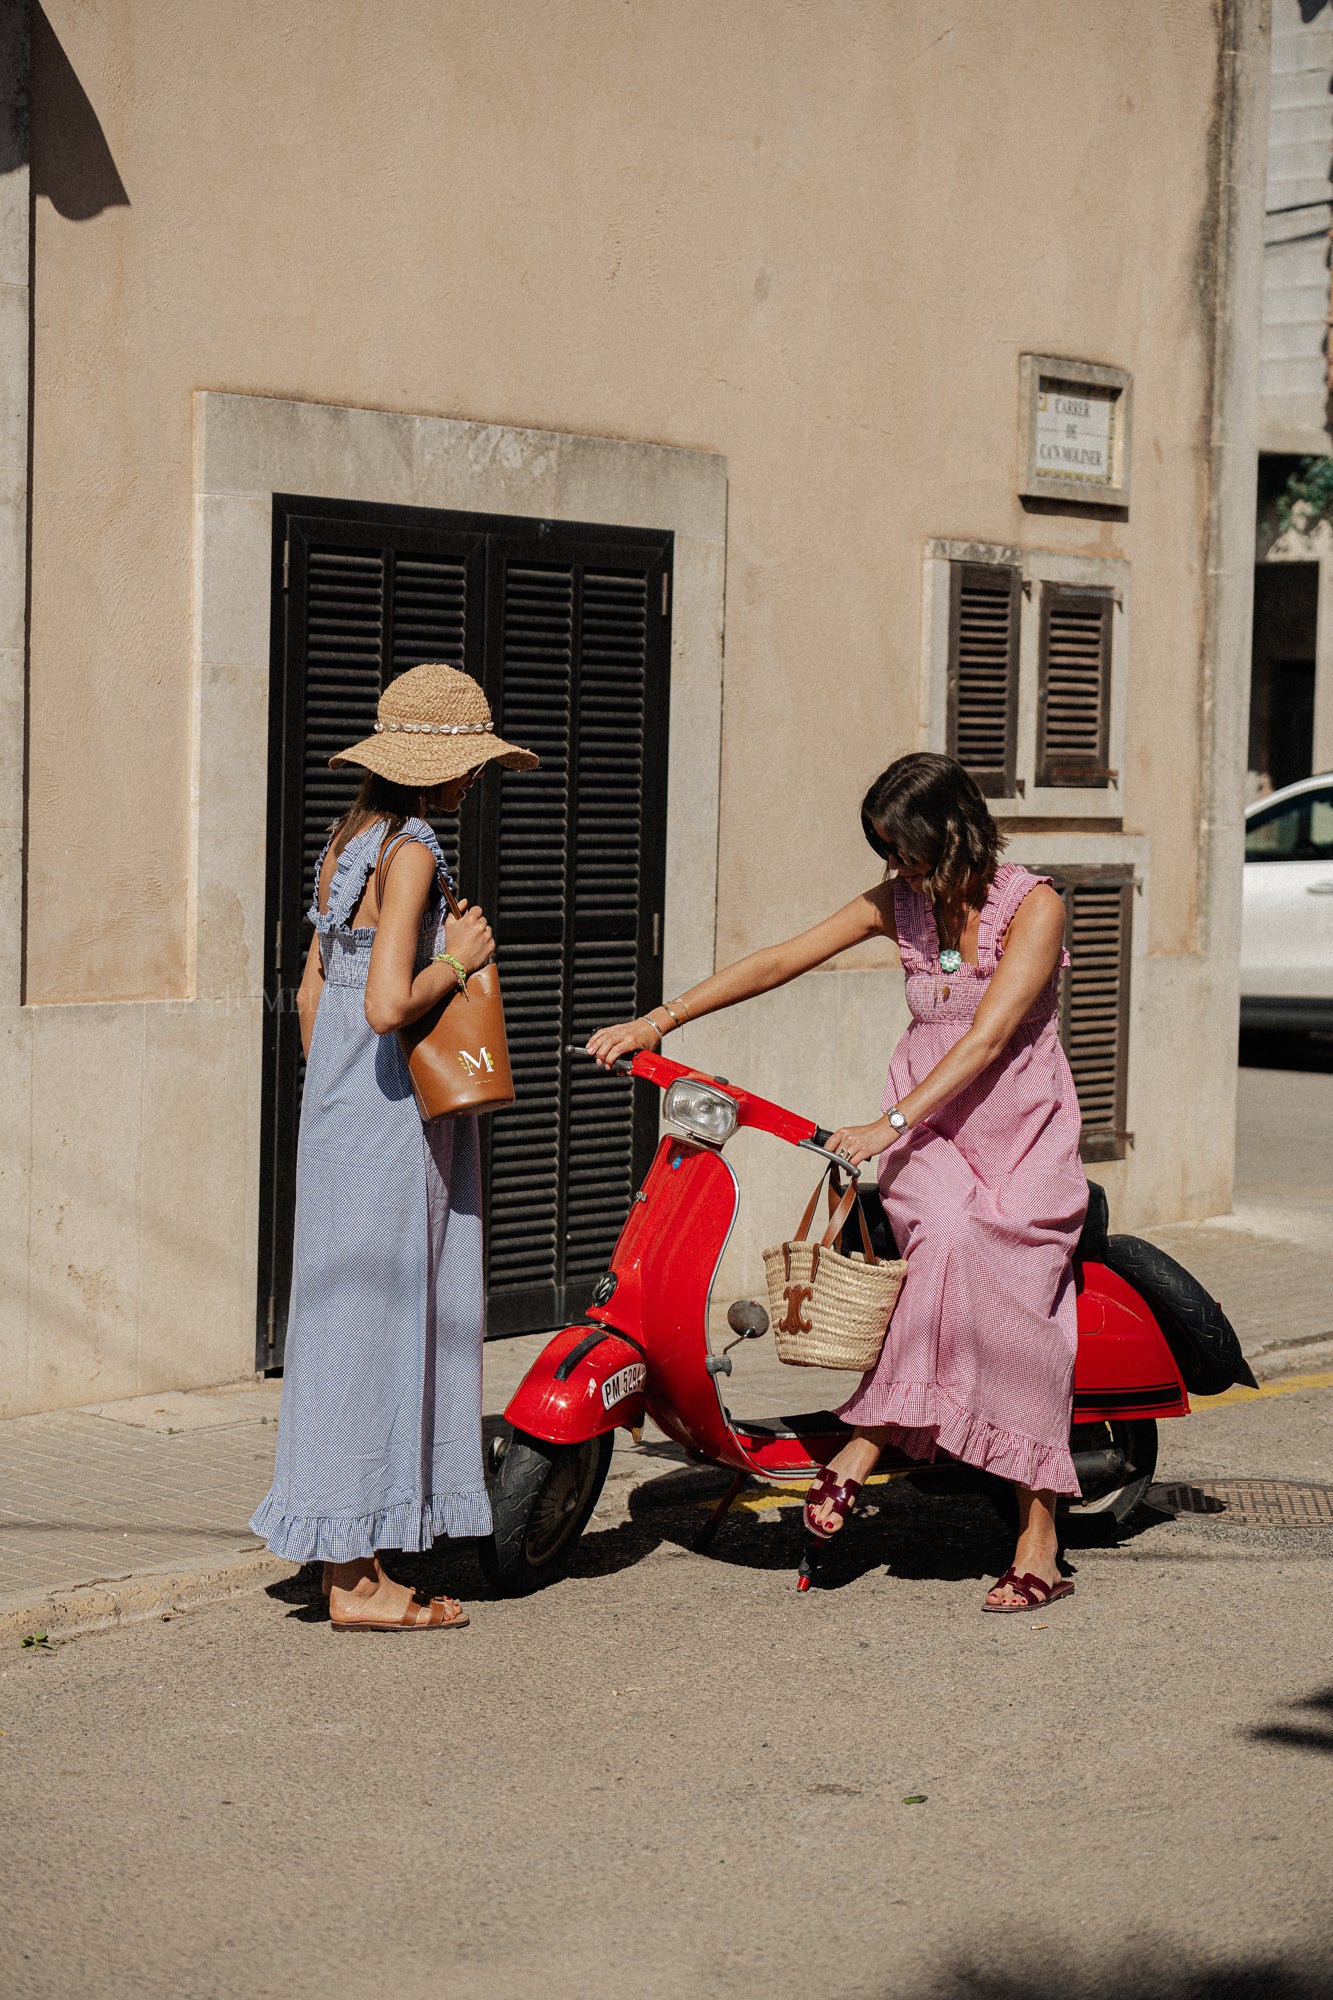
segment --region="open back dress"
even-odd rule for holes
[[[879,1159],[879,1186],[886,1213],[908,1270],[879,1361],[839,1414],[856,1426],[888,1426],[891,1439],[912,1457],[932,1459],[940,1452],[1032,1489],[1072,1495],[1079,1491],[1069,1446],[1077,1328],[1072,1260],[1087,1206],[1087,1182],[1079,1155],[1080,1116],[1073,1078],[1057,1033],[1058,970],[997,1059],[956,1097],[893,1143]],[[1024,897],[1044,879],[1015,864],[1000,864],[980,914],[976,963],[945,974],[931,902],[900,883],[895,888],[895,917],[912,1019],[891,1058],[884,1110],[911,1093],[967,1030],[1002,956],[1005,933]]]
[[[318,909],[321,854],[310,917],[318,933],[324,977],[305,1076],[298,1144],[294,1269],[273,1487],[250,1524],[275,1552],[293,1561],[350,1561],[383,1549],[424,1550],[439,1536],[482,1537],[492,1528],[481,1447],[482,1237],[477,1119],[441,1119],[423,1128],[396,1033],[376,1035],[365,1018],[365,987],[375,930],[350,927],[387,829],[381,820],[352,838],[339,856],[325,912]],[[415,970],[424,969],[442,938],[444,909],[437,888],[422,920]],[[433,853],[441,880],[448,872],[430,826],[414,817],[404,829]]]

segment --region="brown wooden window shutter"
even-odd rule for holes
[[[1072,963],[1061,980],[1059,1028],[1076,1086],[1082,1118],[1081,1154],[1086,1162],[1121,1158],[1132,1137],[1126,1130],[1127,1067],[1130,988],[1133,870],[1127,864],[1051,870],[1054,884],[1067,905],[1066,937]]]
[[[1117,774],[1108,769],[1113,595],[1050,583],[1043,586],[1039,644],[1036,782],[1037,786],[1105,787]]]
[[[948,751],[966,767],[984,794],[995,798],[1014,796],[1019,650],[1019,571],[1009,565],[956,562],[952,563],[948,665]]]

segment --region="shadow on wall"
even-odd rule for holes
[[[1089,1971],[1072,1971],[1057,1949],[1040,1971],[1004,1970],[965,1961],[953,1966],[919,1995],[919,2000],[1333,2000],[1333,1959],[1319,1946],[1301,1963],[1304,1954],[1292,1953],[1237,1962],[1220,1959],[1211,1964],[1184,1963],[1178,1947],[1163,1939],[1157,1950],[1107,1962]],[[905,2000],[900,1986],[886,1987],[881,2000]]]
[[[40,113],[33,126],[31,177],[33,197],[45,196],[62,218],[77,221],[89,220],[109,208],[131,204],[92,105],[40,5],[33,4],[31,16],[31,99]]]
[[[1303,23],[1308,25],[1316,19],[1325,6],[1329,4],[1329,0],[1299,0],[1300,12]]]

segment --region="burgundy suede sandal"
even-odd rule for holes
[[[1046,1607],[1055,1602],[1074,1594],[1075,1586],[1071,1580],[1059,1577],[1053,1586],[1031,1572],[1021,1575],[1011,1566],[997,1581],[991,1590],[998,1590],[1008,1585],[1016,1594],[1016,1601],[1011,1603],[992,1603],[983,1599],[982,1611],[996,1613],[1011,1613]]]
[[[806,1531],[817,1540],[825,1542],[832,1540],[854,1508],[856,1500],[864,1482],[853,1480],[839,1481],[830,1468],[825,1467],[812,1483],[805,1498],[803,1517]],[[833,1513],[829,1524],[819,1523],[814,1517],[815,1509],[832,1502]]]

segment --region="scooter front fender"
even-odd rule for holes
[[[641,1352],[611,1328],[586,1323],[567,1327],[553,1335],[524,1378],[503,1414],[515,1428],[552,1444],[577,1443],[618,1428],[636,1428],[643,1425],[647,1368]]]

